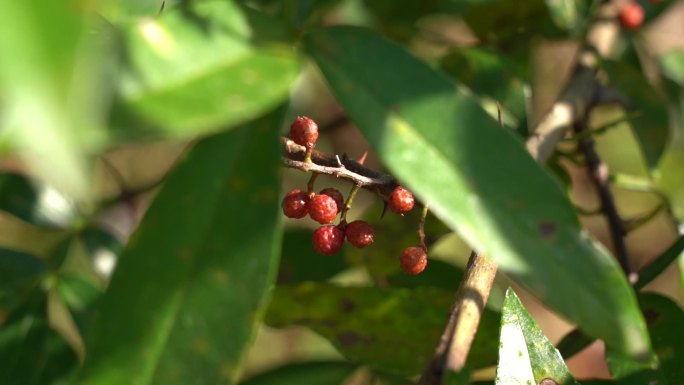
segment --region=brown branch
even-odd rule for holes
[[[587,32],[583,46],[577,56],[577,60],[571,76],[561,94],[536,126],[531,137],[527,140],[526,145],[528,152],[538,161],[544,164],[554,151],[557,143],[564,137],[568,129],[585,116],[597,100],[602,88],[596,78],[597,68],[602,56],[606,57],[612,51],[619,33],[619,26],[616,19],[618,11],[617,6],[614,1],[603,1],[599,8],[594,22]]]
[[[333,156],[314,150],[311,154],[311,162],[305,162],[306,151],[305,147],[297,144],[288,138],[282,137],[281,141],[284,153],[283,164],[285,167],[297,169],[306,172],[311,172],[319,174],[324,174],[347,180],[356,185],[380,195],[384,200],[388,197],[394,188],[398,186],[397,180],[390,175],[367,168],[355,161],[342,156]]]
[[[638,278],[637,274],[633,272],[624,237],[626,233],[623,222],[617,210],[613,195],[610,189],[610,176],[608,167],[600,158],[595,149],[595,142],[591,136],[583,136],[578,143],[578,149],[584,156],[589,175],[593,183],[597,190],[601,204],[601,210],[608,222],[608,226],[612,242],[616,257],[629,281],[632,283],[636,282]],[[588,116],[586,116],[580,121],[576,122],[573,126],[575,133],[580,135],[588,129]]]
[[[600,58],[607,55],[612,49],[616,41],[619,29],[616,19],[617,7],[610,1],[604,1],[599,7],[595,20],[588,30],[584,44],[578,55],[571,77],[555,103],[537,125],[532,136],[526,141],[526,147],[531,156],[540,163],[545,163],[554,151],[557,143],[565,136],[567,130],[577,122],[584,119],[596,101],[601,87],[596,78],[597,68]],[[487,300],[498,267],[490,259],[473,252],[467,267],[464,278],[457,292],[456,299],[443,334],[432,361],[424,368],[419,384],[424,385],[440,385],[447,370],[459,372],[464,367],[472,341],[476,333],[483,307]]]
[[[460,285],[453,305],[449,315],[448,321],[432,360],[424,369],[418,385],[431,385],[442,384],[442,379],[447,371],[460,372],[465,366],[466,360],[476,332],[496,274],[497,265],[488,258],[473,251],[466,266],[465,275]]]

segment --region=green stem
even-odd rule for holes
[[[346,216],[348,211],[351,207],[355,196],[361,187],[358,185],[353,185],[351,189],[345,202],[344,208],[343,208],[340,219],[340,223],[345,223],[346,221]]]
[[[424,204],[422,208],[421,215],[418,228],[419,244],[420,248],[421,246],[427,253],[427,247],[425,241],[425,233],[424,228],[428,211],[428,205]]]

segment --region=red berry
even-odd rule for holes
[[[374,233],[373,229],[371,225],[364,221],[357,220],[350,223],[346,226],[345,230],[345,234],[348,241],[354,246],[358,248],[363,248],[368,246],[372,244],[374,239]]]
[[[415,246],[406,248],[402,254],[400,260],[400,264],[405,273],[411,275],[415,275],[419,274],[426,268],[427,264],[427,256],[426,251],[421,247],[417,247]]]
[[[634,2],[629,2],[620,9],[619,16],[620,21],[623,27],[630,30],[634,30],[638,28],[642,25],[644,18],[644,10],[638,3]]]
[[[309,214],[312,219],[322,224],[330,224],[338,214],[337,205],[332,197],[325,195],[317,194],[309,201]]]
[[[319,227],[313,232],[312,243],[315,251],[320,254],[327,255],[331,255],[337,253],[342,247],[344,240],[344,232],[336,226],[330,225]]]
[[[313,148],[318,138],[318,126],[313,120],[305,116],[298,116],[291,125],[289,137],[296,143],[309,148]]]
[[[337,190],[338,189],[332,188],[325,188],[319,192],[319,194],[324,195],[331,196],[329,197],[333,198],[337,205],[338,212],[339,212],[343,209],[344,205],[344,199],[342,193]]]
[[[412,193],[403,187],[398,186],[391,193],[389,198],[388,203],[390,210],[394,212],[402,215],[412,210],[414,206],[415,201]]]
[[[309,208],[308,209],[309,198],[307,193],[303,191],[297,189],[289,192],[284,198],[282,202],[282,206],[283,212],[287,217],[292,218],[302,218],[308,214]]]

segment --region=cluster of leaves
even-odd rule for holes
[[[422,276],[408,279],[398,271],[395,256],[414,239],[415,221],[382,220],[376,231],[394,232],[391,241],[375,243],[372,257],[365,251],[345,249],[345,256],[320,257],[312,254],[308,232],[283,227],[280,210],[281,186],[279,134],[295,112],[287,107],[309,60],[322,75],[336,99],[390,171],[435,212],[428,222],[427,235],[452,231],[499,264],[501,270],[583,331],[584,340],[601,339],[606,343],[610,369],[618,382],[640,384],[655,379],[672,384],[683,382],[682,309],[660,294],[636,294],[607,250],[590,240],[580,227],[575,210],[557,179],[528,156],[522,142],[528,134],[525,95],[530,86],[529,47],[533,38],[580,38],[598,1],[430,0],[397,6],[396,1],[207,0],[203,1],[115,0],[95,4],[24,0],[0,2],[0,137],[4,154],[20,159],[27,172],[0,175],[0,210],[30,226],[31,241],[19,246],[6,242],[0,252],[0,383],[171,384],[238,382],[254,332],[263,322],[278,327],[305,325],[329,340],[350,362],[298,364],[248,379],[247,384],[338,383],[362,365],[370,366],[378,382],[408,384],[432,355],[461,272],[446,262],[432,261]],[[611,85],[630,98],[640,117],[629,122],[643,153],[642,184],[662,197],[675,220],[684,219],[684,92],[684,52],[674,52],[658,57],[662,88],[655,88],[644,76],[635,48],[638,35],[624,34],[620,60],[602,63]],[[112,202],[93,193],[93,169],[98,157],[114,146],[141,140],[191,141],[192,146],[170,172],[125,248],[96,218]],[[501,313],[487,309],[468,361],[471,370],[499,364],[496,382],[553,380],[573,383],[561,357],[545,338],[512,292],[508,292]],[[480,44],[462,48],[425,26],[439,15],[466,23]],[[378,286],[346,287],[328,280],[351,266],[365,268]],[[641,285],[659,274],[684,248],[681,239],[643,273]],[[444,44],[444,53],[421,60],[407,48],[420,39]],[[667,7],[668,3],[644,3],[647,23]],[[489,113],[493,101],[500,102],[507,128],[502,128]],[[104,255],[117,260],[113,276],[96,268]]]

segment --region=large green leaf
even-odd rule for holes
[[[502,109],[511,113],[517,122],[523,121],[526,116],[525,93],[526,81],[514,61],[509,60],[495,51],[479,47],[465,47],[454,51],[443,59],[441,65],[442,69],[451,75],[458,81],[471,88],[473,92],[479,96],[486,96],[501,104]]]
[[[121,79],[120,98],[114,110],[113,125],[125,135],[140,135],[131,129],[141,129],[151,135],[187,136],[199,133],[205,133],[227,128],[254,118],[270,109],[287,97],[291,84],[298,72],[298,60],[291,49],[283,44],[276,43],[275,39],[287,33],[276,21],[241,7],[231,1],[205,1],[192,3],[191,7],[186,6],[167,9],[159,18],[142,17],[125,26],[124,38],[127,63]]]
[[[499,350],[499,364],[497,368],[497,384],[523,384],[530,379],[536,384],[547,378],[554,380],[556,383],[565,385],[578,384],[573,378],[559,353],[543,333],[537,324],[524,307],[513,290],[509,288],[506,294],[502,310],[501,331]]]
[[[414,375],[420,372],[431,357],[445,323],[449,308],[453,300],[453,293],[435,288],[391,289],[341,287],[323,283],[307,283],[292,287],[277,287],[265,320],[270,326],[280,327],[298,325],[309,327],[327,339],[344,355],[352,361],[363,363],[400,375]],[[490,366],[496,362],[498,315],[486,309],[469,358],[468,364],[477,368]]]
[[[278,168],[280,154],[278,136],[282,115],[281,109],[247,126],[200,141],[168,178],[121,257],[108,289],[99,305],[91,336],[86,345],[86,360],[81,383],[90,384],[202,384],[233,383],[239,375],[243,356],[261,317],[266,298],[274,279],[281,239]]]
[[[309,385],[339,385],[357,369],[357,366],[346,362],[306,362],[286,365],[255,375],[240,383],[242,385],[300,385],[304,384]]]
[[[9,148],[21,155],[31,169],[37,175],[74,199],[83,200],[88,197],[88,154],[98,147],[102,138],[98,124],[103,112],[99,103],[108,92],[108,88],[95,79],[100,68],[100,54],[105,54],[93,41],[98,35],[75,5],[64,2],[45,2],[38,0],[0,1],[0,58],[0,98],[3,112],[0,118],[1,146],[5,152]]]
[[[680,326],[684,324],[684,312],[675,302],[668,298],[654,293],[639,293],[639,303],[647,321],[648,327],[653,343],[654,350],[660,360],[660,364],[657,368],[641,365],[636,365],[632,362],[628,361],[610,351],[606,351],[606,357],[611,373],[616,379],[618,384],[630,385],[649,384],[684,384],[684,329]]]
[[[529,289],[549,306],[592,336],[604,339],[609,346],[636,357],[651,357],[648,335],[633,293],[617,264],[607,251],[591,240],[581,229],[572,206],[558,184],[526,153],[522,144],[512,133],[498,126],[471,96],[456,86],[444,75],[432,69],[396,45],[362,29],[343,27],[335,27],[316,31],[305,38],[305,47],[318,64],[339,101],[379,154],[387,167],[425,202],[437,216],[482,254],[489,256],[517,281]]]

